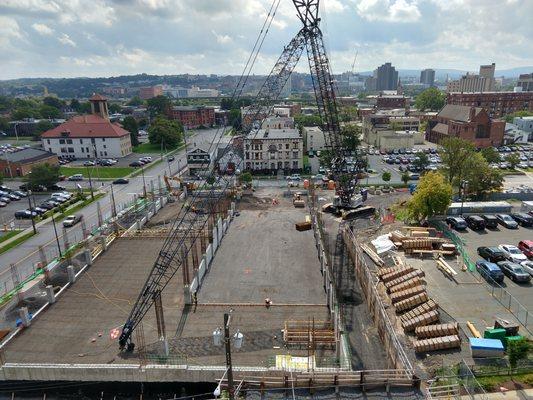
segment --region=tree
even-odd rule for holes
[[[159,144],[163,143],[167,148],[175,148],[182,142],[183,136],[183,126],[177,121],[169,120],[162,116],[157,116],[148,130],[148,137],[151,144]]]
[[[8,130],[9,126],[8,120],[6,118],[0,117],[0,132],[4,132]]]
[[[56,97],[48,96],[43,99],[43,104],[47,106],[53,107],[59,110],[65,106],[65,104],[63,101]]]
[[[142,99],[138,96],[134,96],[127,104],[127,105],[132,106],[139,106],[143,104],[143,103]]]
[[[361,135],[361,129],[358,125],[352,124],[348,124],[343,126],[341,130],[341,134],[343,138],[343,145],[346,150],[354,152],[357,150],[360,145],[361,141],[360,137]]]
[[[74,111],[79,112],[81,108],[81,104],[80,104],[79,100],[75,99],[71,99],[70,104],[70,109],[71,107]]]
[[[47,120],[40,120],[37,124],[34,133],[34,137],[38,139],[41,135],[41,134],[53,128],[54,126],[51,121]]]
[[[445,103],[445,94],[436,88],[431,87],[425,90],[417,96],[415,101],[415,105],[418,110],[424,111],[426,110],[437,111],[443,108]]]
[[[91,106],[90,102],[84,102],[80,104],[80,108],[78,112],[85,114],[87,114],[91,112]]]
[[[249,172],[245,172],[240,175],[240,181],[243,183],[248,184],[252,182],[252,174]]]
[[[120,113],[121,109],[120,105],[119,105],[115,103],[110,103],[108,109],[111,114]]]
[[[326,168],[329,168],[331,165],[332,157],[333,157],[330,150],[322,150],[320,153],[319,157],[319,161],[320,165]]]
[[[139,128],[136,120],[132,116],[129,116],[125,117],[122,123],[123,128],[129,132],[130,132],[130,137],[132,146],[137,146],[139,143],[138,134]]]
[[[396,131],[403,130],[404,125],[403,124],[402,122],[396,121],[392,121],[390,124],[390,129]]]
[[[410,177],[407,171],[406,171],[402,173],[401,178],[402,182],[405,184],[407,184],[410,179]]]
[[[459,185],[459,182],[463,179],[466,174],[466,168],[470,165],[469,161],[475,153],[475,148],[472,143],[459,138],[451,137],[442,141],[443,151],[441,157],[449,184]]]
[[[319,115],[309,115],[299,114],[301,115],[296,115],[294,118],[296,124],[302,126],[308,127],[309,126],[320,126],[322,125],[322,121]]]
[[[31,167],[31,173],[27,175],[26,180],[30,188],[36,188],[40,185],[47,187],[52,185],[57,182],[58,182],[60,174],[60,169],[58,165],[42,164]]]
[[[25,106],[23,107],[17,108],[12,114],[12,119],[15,120],[20,120],[28,118],[39,118],[40,116],[39,112],[36,109]]]
[[[340,121],[345,122],[347,122],[355,120],[358,118],[358,110],[356,106],[345,106],[341,108],[339,112],[339,117]]]
[[[390,172],[389,171],[385,171],[382,175],[382,180],[386,182],[389,182],[390,181],[392,176]]]
[[[425,171],[426,168],[430,163],[429,159],[427,154],[423,152],[418,152],[415,157],[412,163],[413,165],[414,166],[420,169],[420,171]]]
[[[485,160],[489,163],[496,163],[500,162],[500,156],[498,151],[492,147],[486,147],[488,148],[484,148],[480,151]]]
[[[531,345],[525,337],[515,341],[509,341],[507,350],[509,358],[509,363],[512,369],[516,368],[519,361],[523,359],[528,359],[528,356],[531,349]]]
[[[171,101],[168,97],[163,95],[158,96],[154,97],[147,100],[147,107],[149,112],[153,116],[164,114],[167,112],[171,105]]]
[[[504,118],[506,122],[511,123],[515,117],[524,117],[533,116],[533,112],[532,112],[524,110],[523,111],[519,111],[509,114]]]
[[[428,121],[424,121],[420,122],[419,128],[419,132],[424,133],[425,133],[428,125]]]
[[[240,109],[236,108],[230,110],[229,114],[228,119],[229,124],[236,130],[240,129],[242,122],[241,114]]]
[[[416,190],[408,204],[408,209],[410,216],[418,220],[430,217],[437,214],[444,214],[451,202],[452,190],[452,186],[446,181],[444,176],[440,173],[435,171],[431,171],[422,176],[417,186]]]
[[[470,159],[466,167],[466,173],[465,178],[468,182],[468,191],[479,199],[483,199],[488,194],[492,192],[501,190],[503,182],[503,176],[499,170],[491,168],[481,153],[475,153]]]
[[[51,119],[55,119],[60,117],[61,115],[61,111],[57,108],[44,104],[39,108],[39,112],[42,118]]]
[[[516,167],[520,162],[520,157],[517,153],[513,153],[509,155],[508,155],[506,159],[506,160],[510,165],[512,169],[515,169]]]

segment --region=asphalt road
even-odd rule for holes
[[[15,263],[21,280],[33,273],[34,265],[40,261],[39,246],[45,247],[46,258],[50,260],[59,254],[52,222],[48,222],[38,228],[38,234],[23,243],[0,256],[0,293],[13,287],[10,265]],[[175,154],[175,159],[172,163],[163,162],[145,170],[144,181],[149,191],[152,182],[156,191],[158,187],[158,176],[162,176],[170,170],[173,174],[186,165],[186,152],[184,148]],[[113,191],[116,205],[118,210],[122,209],[122,205],[129,203],[133,200],[133,195],[143,193],[143,176],[139,175],[130,179],[128,184],[122,185],[113,185]],[[107,194],[99,200],[104,219],[111,217],[111,186],[109,181],[97,181],[92,184],[98,186]],[[193,146],[193,143],[210,142],[217,133],[216,129],[193,131],[188,138],[188,146]],[[89,230],[97,226],[98,222],[96,201],[85,208],[79,213],[83,214],[86,225]],[[74,243],[82,239],[82,226],[80,223],[66,230],[69,243]],[[61,224],[57,224],[59,239],[59,244],[62,252],[64,248],[63,228]],[[88,187],[88,180],[81,182],[83,188]],[[75,182],[71,182],[66,184],[74,186]],[[154,156],[154,161],[158,159]]]

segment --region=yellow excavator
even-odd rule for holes
[[[193,190],[196,189],[196,184],[193,182],[184,182],[182,178],[177,176],[170,176],[164,175],[165,184],[169,193],[174,196],[179,196],[183,190],[185,186],[189,192]],[[177,187],[172,187],[171,180],[178,183]]]

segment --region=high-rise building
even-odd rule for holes
[[[420,83],[425,85],[432,86],[434,85],[435,77],[435,70],[431,69],[425,69],[421,71],[420,79]]]
[[[396,90],[398,83],[398,73],[389,61],[388,63],[383,64],[374,71],[374,77],[376,80],[376,90],[380,91],[387,90]]]
[[[533,91],[533,73],[528,73],[530,74],[520,74],[517,85],[517,87],[520,87],[522,92],[529,92]]]
[[[495,81],[494,77],[495,69],[495,63],[488,65],[480,65],[479,75],[473,74],[467,74],[463,76],[458,80],[448,82],[447,89],[448,92],[486,92],[493,91],[495,87]]]

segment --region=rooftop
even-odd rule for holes
[[[55,154],[47,151],[30,147],[28,148],[10,153],[5,153],[0,155],[0,159],[7,160],[11,162],[27,163],[49,158],[55,156]]]
[[[474,117],[484,110],[480,107],[474,107],[448,104],[438,113],[438,117],[444,118],[457,121],[467,122],[471,122],[470,111],[473,107],[475,110]]]
[[[87,115],[75,116],[64,123],[52,129],[45,132],[40,136],[43,138],[107,138],[117,138],[131,134],[127,130],[123,129],[119,124],[110,122],[109,120],[94,114]]]
[[[194,111],[210,109],[214,109],[214,107],[204,106],[199,106],[201,105],[197,106],[174,106],[173,105],[172,110],[177,111]]]
[[[301,139],[298,129],[287,128],[285,129],[262,129],[258,130],[256,134],[251,134],[246,138],[249,139]]]

